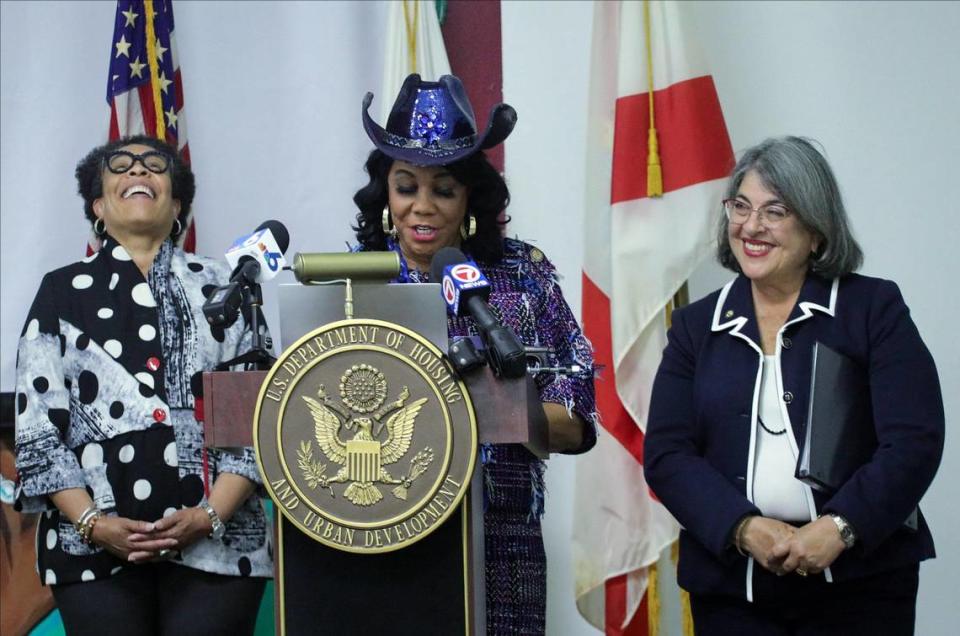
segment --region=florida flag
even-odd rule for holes
[[[650,493],[643,477],[643,434],[652,384],[666,340],[666,306],[701,261],[713,252],[713,239],[725,178],[733,168],[733,154],[713,80],[683,23],[684,12],[697,10],[694,5],[670,2],[600,2],[595,4],[588,117],[583,306],[585,329],[594,346],[596,360],[601,369],[595,384],[601,420],[596,449],[578,458],[574,550],[578,609],[587,620],[608,634],[646,634],[659,623],[659,607],[677,606],[677,601],[644,602],[653,566],[677,538],[679,526]],[[648,163],[662,170],[662,194],[648,191]],[[659,145],[659,162],[650,147]],[[652,145],[650,128],[657,130]]]

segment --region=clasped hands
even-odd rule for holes
[[[192,507],[181,509],[154,522],[140,521],[122,517],[102,516],[96,524],[91,538],[94,542],[121,559],[134,563],[141,563],[169,558],[173,551],[181,550],[210,533],[212,526],[211,520],[205,511],[199,508]]]
[[[747,521],[742,533],[741,547],[748,552],[762,567],[779,576],[795,572],[800,575],[817,574],[829,567],[845,548],[836,525],[829,517],[823,517],[798,528],[778,520],[755,515]]]

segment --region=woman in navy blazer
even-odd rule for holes
[[[768,140],[744,153],[731,175],[718,234],[718,260],[739,275],[722,289],[674,313],[668,341],[654,385],[644,451],[646,481],[682,526],[678,581],[689,592],[697,634],[913,634],[919,562],[935,555],[931,535],[921,513],[916,531],[904,526],[934,477],[943,449],[944,415],[937,371],[895,282],[853,274],[863,256],[852,235],[833,173],[823,156],[806,140],[791,137]],[[835,493],[814,490],[793,477],[806,426],[813,346],[817,341],[849,357],[868,374],[877,450]]]

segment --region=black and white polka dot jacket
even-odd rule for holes
[[[259,484],[260,480],[252,448],[235,453],[203,448],[202,428],[194,417],[190,378],[195,372],[207,370],[248,350],[252,336],[242,318],[227,329],[210,329],[201,312],[207,295],[230,276],[227,264],[183,252],[166,241],[145,278],[120,243],[107,237],[101,250],[86,259],[46,274],[31,308],[18,348],[16,440],[19,506],[23,511],[45,512],[38,527],[38,571],[44,583],[53,584],[100,579],[118,571],[126,564],[95,545],[83,544],[69,520],[61,517],[48,498],[50,493],[69,488],[86,488],[103,512],[152,522],[182,507],[194,506],[205,500],[205,484],[213,484],[219,472],[237,473]],[[178,558],[183,565],[221,574],[266,577],[272,574],[271,551],[261,502],[253,496],[234,515],[221,542],[203,539],[183,551]]]

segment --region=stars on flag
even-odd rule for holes
[[[116,59],[123,55],[129,58],[129,50],[132,44],[127,42],[125,38],[125,35],[121,35],[120,40],[113,45],[117,48]]]
[[[135,20],[140,14],[135,13],[132,6],[126,11],[122,11],[121,13],[126,19],[125,27],[135,27]]]
[[[163,56],[166,51],[168,51],[168,48],[163,47],[159,36],[156,40],[155,48],[158,61],[162,63],[163,61]]]
[[[130,77],[133,78],[133,77],[142,78],[142,70],[148,65],[140,62],[139,56],[137,56],[135,60],[129,64],[130,70]]]
[[[176,124],[178,117],[175,113],[173,106],[171,106],[168,111],[164,113],[167,118],[167,128],[176,128]]]
[[[145,125],[147,130],[165,129],[166,135],[176,137],[178,129],[183,126],[177,122],[182,106],[179,102],[179,71],[174,67],[173,18],[171,0],[155,0],[151,3],[146,3],[142,0],[117,0],[117,6],[112,43],[111,62],[106,98],[110,102],[117,96],[133,89],[142,89],[145,100],[149,95],[155,95],[142,111],[149,120]]]

